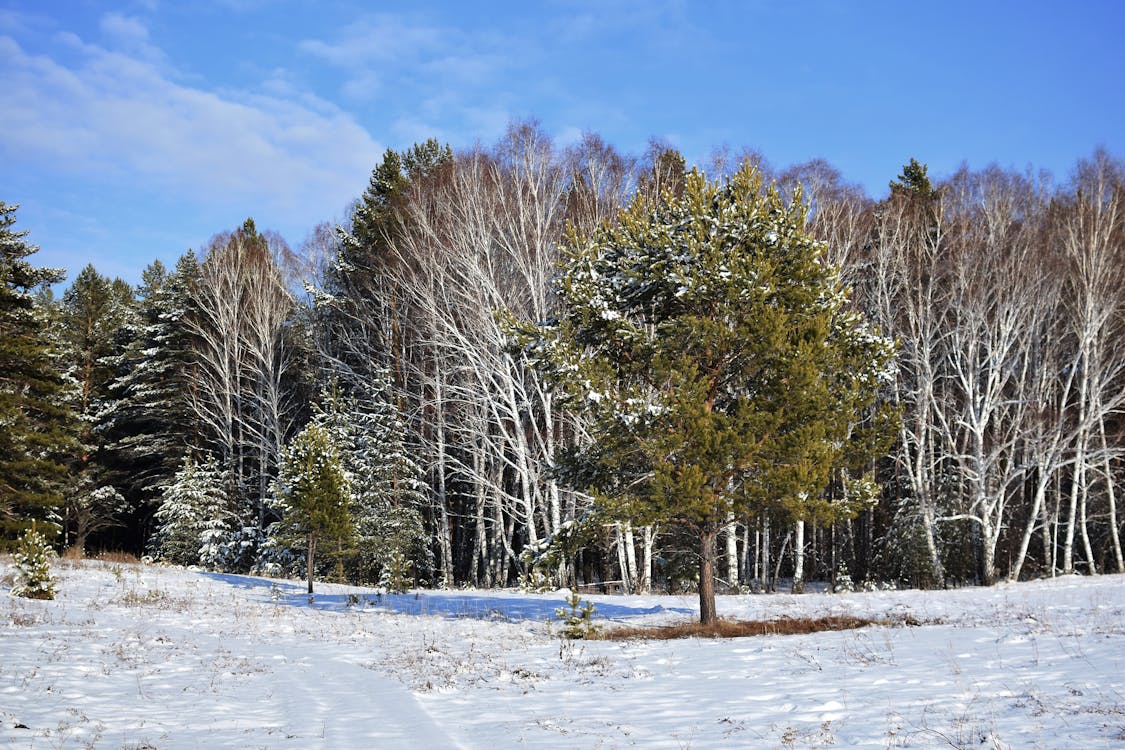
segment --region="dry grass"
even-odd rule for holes
[[[61,560],[76,561],[89,559],[118,564],[137,564],[141,562],[133,553],[122,551],[104,550],[88,554],[80,546],[72,546],[65,549],[60,556]]]
[[[721,620],[706,626],[696,622],[649,628],[622,628],[606,629],[593,637],[604,640],[629,640],[633,639],[666,640],[693,637],[724,638],[746,637],[764,635],[788,635],[856,629],[872,625],[889,625],[891,622],[844,616],[832,616],[819,618],[784,618],[766,621]]]
[[[132,565],[139,564],[141,560],[131,553],[120,551],[102,551],[97,554],[95,558],[100,561],[122,564],[128,564]]]

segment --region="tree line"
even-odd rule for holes
[[[568,461],[592,444],[599,418],[567,392],[519,331],[562,319],[579,296],[558,293],[573,269],[573,239],[621,229],[630,205],[666,206],[692,191],[692,173],[677,150],[655,141],[641,157],[629,157],[592,134],[563,150],[534,123],[516,123],[495,145],[456,152],[434,140],[385,154],[344,223],[317,227],[297,251],[250,220],[168,267],[154,261],[136,287],[84,267],[57,298],[50,291],[63,273],[31,264],[35,248],[15,225],[15,205],[0,207],[0,522],[9,541],[30,525],[55,533],[55,545],[84,551],[121,547],[176,562],[240,571],[297,572],[312,559],[318,576],[392,586],[596,585],[620,591],[689,590],[699,583],[700,549],[681,514],[607,514],[604,496],[567,473]],[[702,171],[713,180],[731,178],[747,160],[820,246],[817,263],[837,270],[850,309],[895,343],[894,365],[881,368],[877,397],[862,413],[893,413],[888,439],[853,472],[830,472],[818,497],[791,504],[782,489],[711,523],[720,590],[774,590],[779,584],[938,586],[1071,573],[1123,572],[1118,504],[1123,446],[1125,257],[1125,164],[1099,149],[1060,184],[1045,174],[963,169],[937,183],[912,159],[877,201],[822,160],[775,170],[758,154],[718,151]],[[313,474],[334,488],[315,509],[299,502]],[[846,513],[806,513],[811,501]]]

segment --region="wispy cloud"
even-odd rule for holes
[[[300,50],[344,69],[365,69],[374,64],[408,64],[425,57],[434,51],[466,43],[463,34],[455,29],[411,21],[391,14],[379,14],[345,25],[334,40],[306,39],[299,43]]]
[[[9,163],[35,164],[35,168],[84,177],[147,183],[158,189],[181,192],[186,199],[210,205],[249,201],[278,212],[308,213],[308,225],[336,212],[362,188],[364,178],[382,148],[348,113],[312,95],[271,94],[268,85],[255,92],[220,92],[187,85],[157,62],[160,53],[150,44],[147,30],[141,20],[111,13],[101,19],[100,29],[114,47],[97,46],[67,32],[56,36],[56,46],[70,50],[66,58],[32,54],[11,36],[0,36],[0,72],[6,85],[5,126],[0,131],[0,152]]]
[[[383,13],[371,15],[349,23],[322,38],[306,38],[297,44],[299,51],[335,70],[340,78],[339,95],[352,105],[378,107],[399,142],[453,136],[461,142],[474,138],[488,139],[500,135],[512,115],[510,99],[503,84],[523,69],[531,52],[520,38],[480,29],[473,30],[451,24],[434,24],[421,17]]]

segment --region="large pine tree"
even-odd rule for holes
[[[758,171],[747,164],[725,184],[713,184],[693,170],[680,194],[668,189],[654,201],[640,195],[617,219],[586,236],[570,233],[567,260],[559,281],[560,317],[525,333],[529,353],[559,384],[569,405],[590,415],[590,441],[575,446],[560,467],[562,478],[579,489],[592,491],[610,516],[642,524],[669,522],[688,530],[697,541],[701,621],[708,625],[716,619],[714,588],[715,538],[734,519],[776,508],[799,520],[829,521],[854,512],[871,494],[869,481],[846,482],[843,470],[860,467],[882,442],[888,426],[870,412],[894,351],[890,342],[876,335],[850,306],[837,270],[822,260],[822,247],[805,232],[805,210],[799,200],[788,206],[774,187],[764,188]],[[828,499],[824,491],[833,479],[853,488]]]
[[[8,541],[35,522],[55,519],[54,510],[61,501],[61,485],[65,477],[64,461],[74,445],[74,420],[63,398],[63,382],[58,369],[58,353],[47,335],[48,312],[36,294],[38,288],[61,281],[64,275],[62,270],[34,266],[26,259],[39,249],[25,240],[27,232],[14,230],[16,206],[0,202],[0,542]]]
[[[319,546],[347,539],[352,532],[348,510],[350,493],[348,477],[343,467],[338,448],[327,430],[315,424],[310,424],[292,440],[285,450],[277,484],[277,507],[281,516],[280,526],[283,535],[293,540],[302,540],[306,550],[306,568],[308,593],[312,595],[315,570],[315,556]]]

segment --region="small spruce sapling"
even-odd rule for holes
[[[582,602],[577,592],[572,592],[566,600],[567,606],[556,608],[555,613],[557,618],[563,621],[561,635],[567,639],[586,640],[593,638],[600,629],[593,621],[595,606],[589,601]]]
[[[37,530],[31,529],[21,539],[14,555],[16,571],[16,585],[11,591],[11,595],[30,599],[53,600],[56,594],[55,581],[50,571],[49,562],[55,553],[46,540]]]

